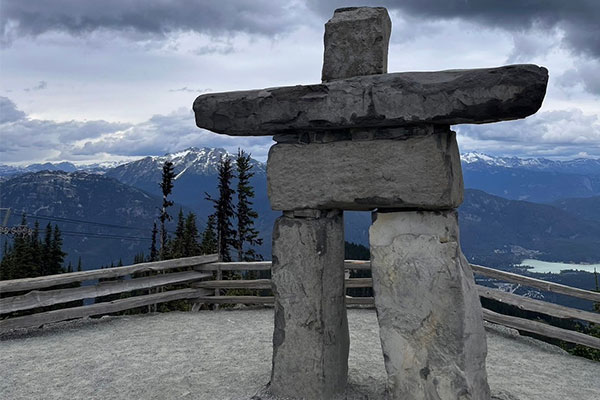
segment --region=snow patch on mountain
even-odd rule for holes
[[[556,161],[543,158],[531,158],[503,157],[491,156],[483,153],[475,152],[468,152],[460,156],[462,163],[468,165],[483,165],[508,168],[518,168],[541,171],[586,174],[600,174],[600,159],[584,158],[562,161]]]

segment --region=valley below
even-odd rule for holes
[[[458,211],[463,251],[471,263],[509,270],[587,289],[594,289],[593,267],[600,266],[600,160],[554,161],[539,159],[500,158],[471,153],[462,156],[462,167],[465,180],[465,199]],[[223,149],[207,148],[190,148],[176,153],[144,158],[120,165],[112,164],[77,167],[71,164],[42,164],[21,168],[0,166],[0,204],[3,209],[11,208],[8,226],[19,225],[24,214],[30,228],[36,220],[42,228],[48,223],[59,225],[63,233],[66,262],[76,265],[81,257],[83,269],[93,269],[120,263],[131,264],[135,255],[149,252],[152,225],[157,219],[162,199],[159,185],[162,167],[166,160],[173,162],[176,176],[171,198],[175,203],[169,213],[175,217],[179,211],[196,213],[199,232],[203,232],[208,216],[215,211],[205,195],[217,196],[217,164],[222,157],[234,157]],[[258,215],[255,225],[264,243],[256,249],[266,260],[270,259],[272,226],[279,213],[271,210],[267,195],[266,165],[260,161],[252,160],[254,175],[251,180],[255,195],[252,204]],[[371,212],[345,212],[345,241],[368,247],[368,232],[371,221]],[[175,220],[167,226],[172,233],[175,229]]]

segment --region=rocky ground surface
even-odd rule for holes
[[[197,313],[174,313],[121,317],[108,317],[61,323],[40,329],[17,331],[0,335],[0,399],[188,399],[209,400],[242,399],[269,399],[262,386],[269,381],[271,362],[271,341],[273,326],[273,309],[247,309],[243,310],[202,311]],[[519,336],[514,330],[487,324],[487,335],[489,351],[487,362],[489,381],[495,400],[594,400],[600,398],[600,364],[566,354],[560,349],[532,339]],[[348,312],[351,340],[349,367],[348,399],[383,399],[385,376],[375,312],[371,310],[355,309]]]

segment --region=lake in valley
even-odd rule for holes
[[[557,262],[551,262],[532,259],[525,259],[517,266],[523,267],[528,266],[533,267],[529,270],[532,272],[543,273],[560,273],[561,270],[578,270],[585,271],[593,273],[595,268],[600,274],[600,264],[573,264]]]

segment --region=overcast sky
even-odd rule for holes
[[[202,93],[320,82],[324,24],[338,7],[356,5],[353,1],[294,0],[290,1],[200,0],[4,0],[0,1],[0,163],[13,164],[66,160],[78,163],[136,158],[180,150],[190,146],[224,147],[234,152],[240,146],[265,161],[271,138],[231,138],[195,128],[191,106],[195,97]],[[548,67],[550,76],[548,91],[541,111],[525,120],[483,125],[457,125],[461,152],[476,151],[494,155],[555,158],[600,157],[600,0],[383,0],[376,2],[361,0],[359,5],[383,5],[389,10],[393,26],[389,56],[389,72],[491,67],[514,63],[532,63]]]

